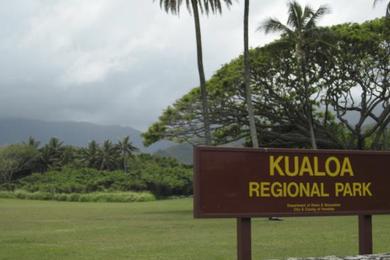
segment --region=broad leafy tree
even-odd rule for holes
[[[320,39],[307,44],[306,51],[311,58],[306,65],[308,82],[313,95],[311,102],[313,109],[313,124],[316,130],[316,142],[319,148],[355,149],[359,147],[358,140],[359,133],[364,134],[365,144],[363,148],[375,148],[375,143],[380,144],[384,137],[382,131],[386,126],[389,115],[388,101],[389,67],[389,44],[387,39],[390,35],[386,19],[379,19],[362,24],[346,24],[328,28],[316,29]],[[257,116],[257,126],[262,145],[272,147],[296,147],[307,148],[312,147],[311,136],[307,126],[307,120],[301,94],[301,82],[298,76],[294,42],[285,37],[270,44],[250,51],[251,68],[250,75],[253,88],[253,97],[254,111]],[[207,83],[209,92],[210,117],[213,127],[213,138],[217,144],[250,142],[250,137],[245,100],[245,90],[242,86],[243,78],[243,66],[242,57],[238,57],[217,71]],[[195,142],[202,131],[199,121],[201,117],[201,105],[198,95],[199,89],[195,88],[165,110],[157,122],[153,124],[143,136],[146,144],[151,144],[158,140],[167,138],[179,142]],[[344,109],[345,98],[353,95],[353,102],[346,102],[350,108]],[[368,90],[361,96],[361,83]],[[364,116],[356,122],[356,115]],[[373,105],[363,107],[371,101]],[[377,107],[371,111],[366,108]],[[377,128],[372,122],[377,122]],[[363,120],[361,124],[355,124]]]
[[[334,42],[336,47],[332,54],[331,65],[324,78],[328,87],[325,102],[326,106],[330,105],[338,120],[347,128],[350,135],[348,145],[350,147],[360,149],[378,149],[383,148],[383,139],[390,121],[390,20],[385,18],[360,25],[355,24],[348,26],[338,26],[334,27],[334,33],[337,38]]]
[[[211,144],[210,126],[208,110],[208,99],[206,85],[206,80],[204,71],[203,58],[202,41],[200,19],[200,14],[221,13],[222,11],[222,3],[225,3],[228,7],[232,4],[232,0],[163,0],[159,0],[160,5],[162,9],[168,13],[179,14],[182,6],[184,2],[188,10],[193,15],[194,21],[196,38],[198,70],[200,82],[200,92],[202,104],[202,119],[204,126],[204,134],[205,144]]]
[[[31,174],[34,169],[39,158],[39,154],[37,150],[33,147],[29,145],[21,144],[15,144],[0,149],[0,183],[7,183],[17,178],[22,177],[26,175]]]

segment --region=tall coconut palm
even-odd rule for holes
[[[331,10],[326,6],[321,6],[316,10],[314,10],[308,6],[303,7],[296,1],[292,1],[288,3],[288,19],[286,25],[276,19],[270,18],[263,22],[263,24],[257,29],[262,30],[266,33],[275,32],[280,32],[288,37],[295,45],[295,55],[297,60],[298,70],[298,76],[303,87],[304,111],[307,117],[312,148],[317,149],[316,141],[313,123],[313,109],[310,100],[309,84],[306,75],[306,65],[307,59],[305,49],[305,47],[309,40],[310,35],[317,26],[317,21]]]
[[[244,5],[244,81],[246,93],[246,99],[248,115],[250,131],[251,138],[253,147],[258,149],[259,144],[256,127],[253,107],[252,98],[252,91],[250,83],[250,70],[249,47],[249,18],[250,0],[245,0]]]
[[[202,42],[201,34],[200,17],[199,13],[208,15],[211,13],[222,13],[222,2],[224,2],[228,7],[232,4],[232,0],[164,0],[159,0],[161,8],[168,13],[179,14],[181,7],[184,1],[189,12],[193,14],[194,21],[195,27],[196,41],[197,51],[197,60],[201,94],[203,123],[205,131],[205,144],[211,144],[210,123],[208,109],[208,103],[206,86],[206,82],[203,63]]]
[[[99,144],[94,140],[90,141],[92,142],[89,142],[87,147],[82,149],[81,154],[81,159],[87,166],[92,168],[99,169],[101,164],[101,160],[100,162],[101,156],[101,152]]]
[[[64,150],[63,142],[58,139],[59,138],[54,137],[52,138],[51,138],[47,144],[40,149],[40,160],[42,167],[43,172],[48,170],[49,169],[59,170],[62,166],[62,158]]]
[[[115,169],[117,164],[117,160],[119,156],[117,147],[115,145],[114,146],[110,140],[105,140],[102,146],[100,154],[101,156],[100,162],[101,162],[100,166],[100,170],[111,170]]]
[[[386,17],[389,18],[390,18],[390,2],[389,0],[386,10]],[[379,1],[383,1],[381,0],[374,0],[374,7]]]
[[[123,169],[125,173],[127,173],[128,165],[127,166],[127,161],[128,157],[132,155],[133,152],[138,150],[138,148],[132,145],[131,141],[129,136],[127,136],[118,142],[118,149],[121,155],[121,159],[123,164]]]

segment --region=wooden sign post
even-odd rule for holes
[[[359,254],[363,255],[368,254],[372,254],[373,252],[372,227],[372,216],[370,215],[360,215],[359,218]]]
[[[237,218],[237,230],[238,260],[251,260],[251,217],[339,216],[344,215],[359,215],[359,254],[372,254],[372,223],[371,216],[375,214],[390,214],[390,190],[388,186],[390,182],[390,152],[381,152],[318,150],[277,149],[249,149],[202,147],[196,147],[194,151],[194,218]]]
[[[237,221],[237,259],[240,260],[251,260],[251,219],[249,218],[238,218]]]

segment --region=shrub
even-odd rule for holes
[[[6,183],[4,184],[0,184],[0,191],[13,191],[15,188],[15,184],[10,183]]]
[[[62,193],[33,192],[30,192],[22,190],[18,190],[13,192],[9,191],[0,191],[0,198],[13,198],[35,200],[54,200],[58,201],[79,202],[139,202],[154,201],[156,198],[152,193],[148,192],[101,192],[81,194],[75,193],[68,194]]]
[[[69,194],[69,196],[67,196],[67,201],[73,202],[77,202],[80,201],[80,194]]]
[[[15,193],[11,191],[0,191],[0,198],[16,198]]]

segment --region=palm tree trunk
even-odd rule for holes
[[[193,12],[195,27],[196,37],[197,53],[198,73],[199,71],[200,87],[201,92],[202,112],[203,120],[205,135],[205,145],[211,145],[210,125],[209,121],[207,93],[205,76],[203,64],[202,44],[201,35],[200,20],[198,7],[197,0],[191,0]]]
[[[249,26],[249,0],[245,0],[244,17],[244,81],[246,93],[246,99],[247,107],[249,122],[250,131],[252,143],[253,148],[258,148],[259,144],[256,127],[252,99],[252,91],[250,83],[250,71],[249,48],[249,34],[248,30]]]
[[[103,158],[100,165],[100,168],[99,168],[101,171],[104,170],[105,164],[105,159]]]
[[[296,45],[297,64],[299,69],[300,78],[304,88],[304,108],[308,122],[309,131],[310,137],[310,141],[312,149],[318,149],[315,135],[313,119],[313,110],[312,106],[310,102],[310,96],[308,83],[306,77],[306,73],[305,54],[303,48],[303,41],[300,36]]]
[[[127,173],[127,167],[128,169],[127,164],[127,158],[125,153],[123,156],[123,163],[124,173]]]

